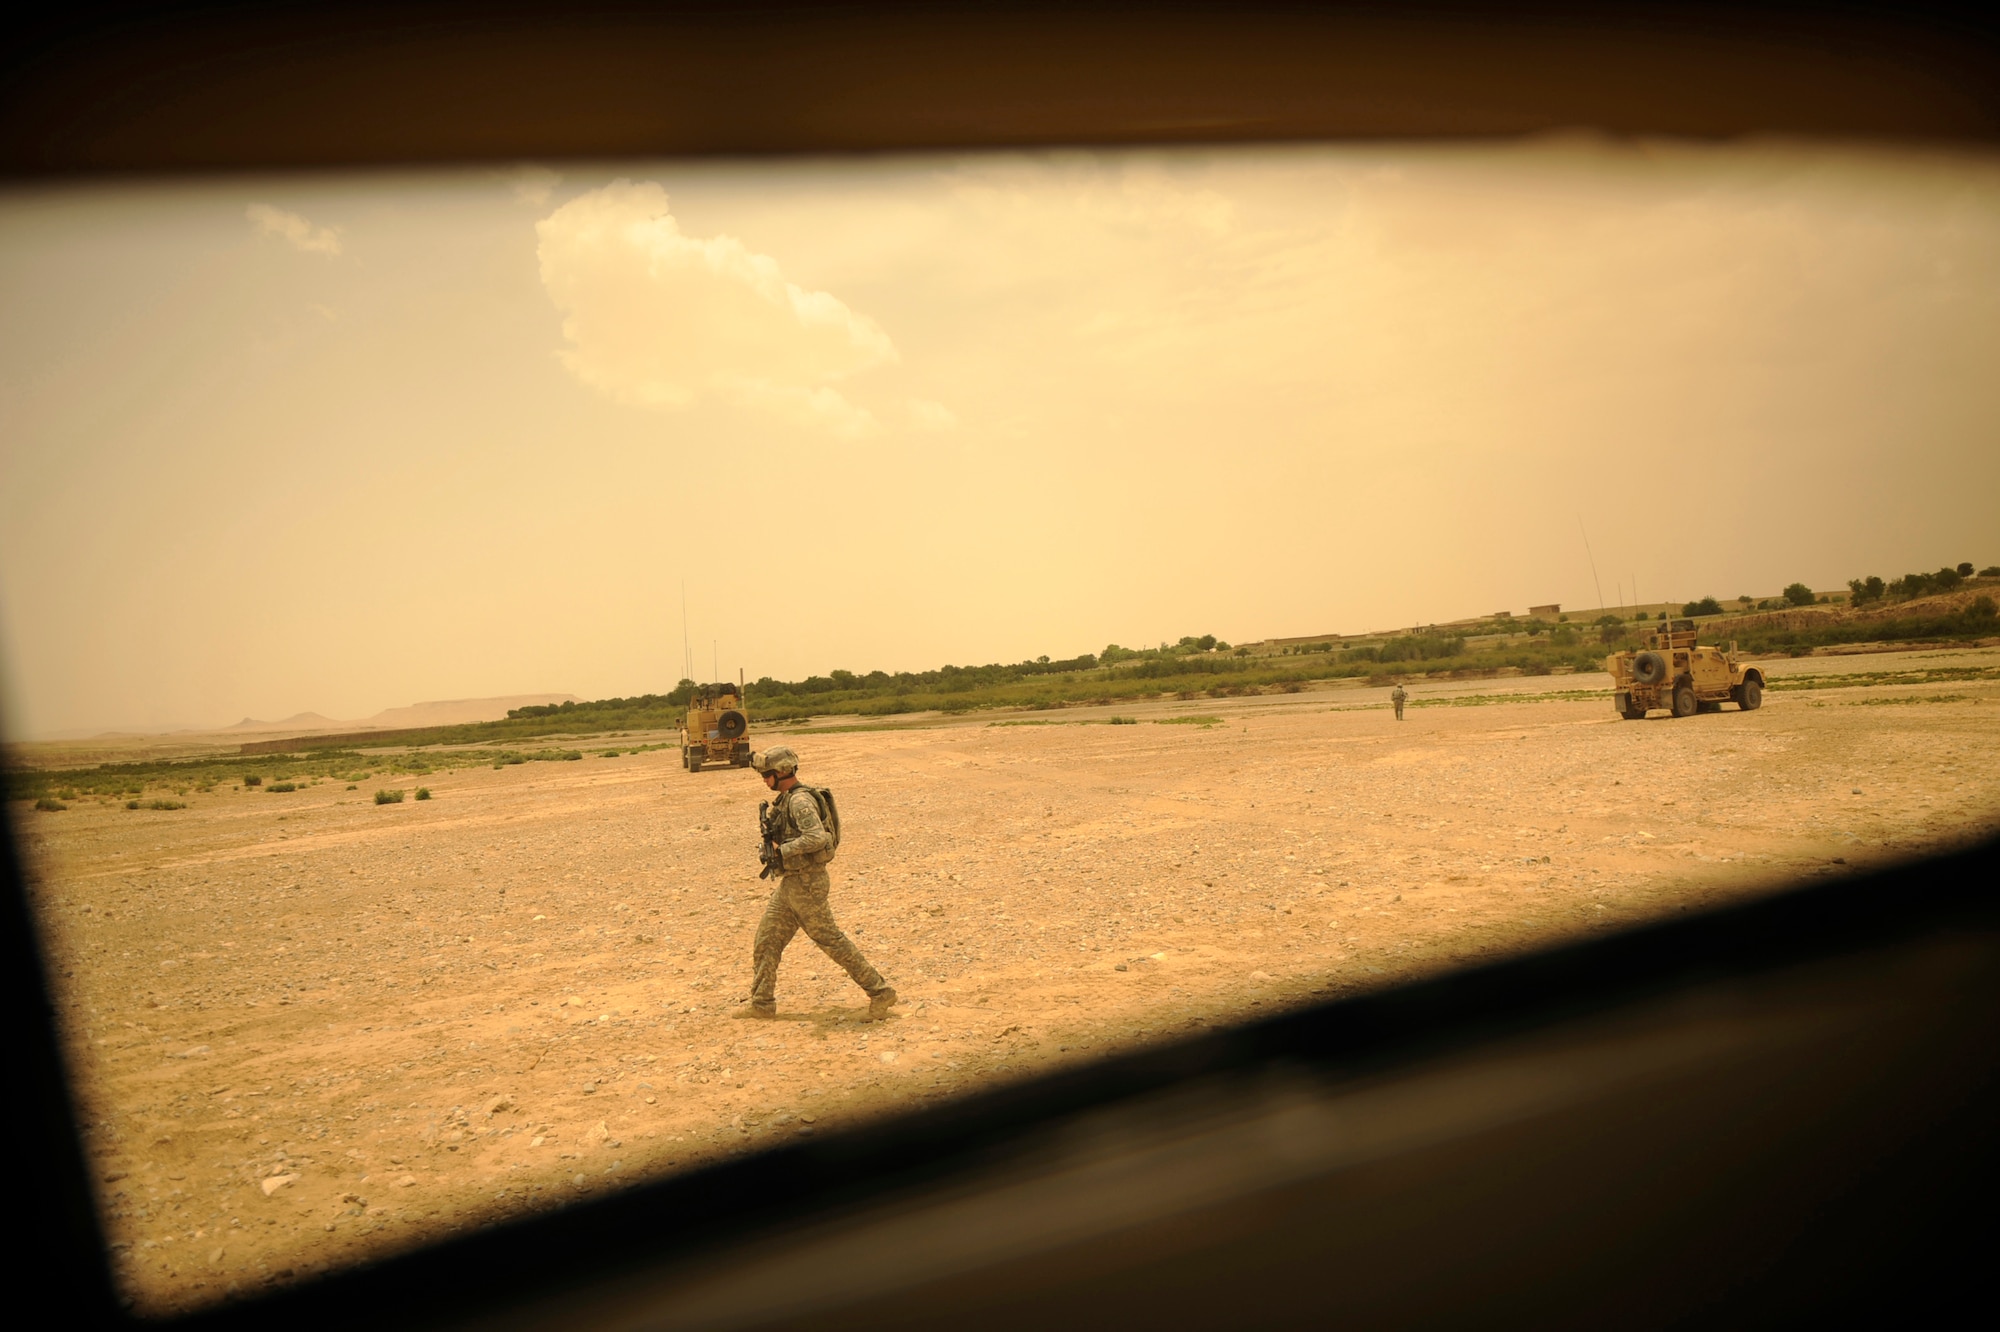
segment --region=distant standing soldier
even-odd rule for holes
[[[1390,697],[1394,709],[1395,719],[1399,721],[1403,720],[1404,709],[1408,694],[1400,681],[1393,688]]]
[[[822,819],[817,796],[797,779],[797,754],[787,746],[752,755],[750,761],[775,796],[767,839],[762,850],[768,868],[782,873],[756,931],[753,949],[753,983],[750,1003],[739,1016],[754,1018],[774,1018],[777,969],[784,951],[800,928],[868,994],[870,1019],[884,1019],[899,997],[836,923],[829,906],[830,878],[825,866],[833,857],[834,838]]]

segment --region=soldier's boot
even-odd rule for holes
[[[881,989],[869,993],[869,1021],[879,1021],[887,1018],[890,1010],[898,1001],[897,991],[885,984]]]
[[[774,1019],[777,1015],[775,1003],[752,1000],[742,1008],[733,1013],[732,1017],[739,1019]]]

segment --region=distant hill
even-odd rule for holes
[[[224,733],[285,731],[300,732],[348,727],[354,724],[337,721],[314,712],[303,712],[277,722],[270,722],[248,717],[226,728],[221,728]]]
[[[576,701],[575,695],[563,693],[541,693],[483,698],[432,701],[385,709],[365,719],[341,720],[308,710],[273,722],[249,717],[224,727],[181,725],[159,727],[75,728],[38,737],[43,742],[94,741],[113,746],[138,744],[172,736],[176,742],[199,743],[204,737],[285,736],[478,724],[505,719],[510,709]]]
[[[224,734],[252,733],[298,735],[378,729],[401,729],[471,724],[505,719],[510,709],[557,704],[576,700],[573,694],[532,694],[483,698],[430,701],[386,709],[364,719],[342,720],[329,718],[315,712],[303,712],[273,723],[249,717],[220,731]]]
[[[342,727],[403,728],[460,725],[504,719],[510,710],[522,707],[556,705],[577,700],[572,694],[534,694],[491,698],[433,701],[384,710],[359,723],[341,723]]]

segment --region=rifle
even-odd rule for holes
[[[783,870],[782,856],[778,849],[777,834],[781,831],[779,817],[771,810],[771,801],[762,801],[759,807],[758,815],[760,832],[764,841],[758,858],[763,867],[758,878],[765,879],[775,873],[782,876]]]

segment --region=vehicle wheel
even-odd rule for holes
[[[1697,711],[1697,701],[1691,687],[1685,683],[1675,688],[1672,698],[1672,713],[1675,718],[1687,718]]]
[[[1659,652],[1645,651],[1638,654],[1632,665],[1632,675],[1634,680],[1641,685],[1656,685],[1666,679],[1667,665],[1665,659]]]
[[[690,753],[687,763],[688,770],[692,773],[699,773],[703,765],[703,759]]]
[[[1739,706],[1744,711],[1756,710],[1761,704],[1761,685],[1756,679],[1746,679],[1739,688]]]

